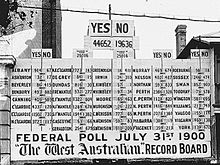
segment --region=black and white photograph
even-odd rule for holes
[[[178,165],[214,165],[220,164],[220,13],[220,0],[214,0],[121,0],[0,0],[0,165]]]

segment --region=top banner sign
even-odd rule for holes
[[[129,36],[134,36],[134,21],[132,20],[90,20],[89,23],[89,36],[103,36],[107,37],[112,36],[119,37],[124,36],[128,37]]]
[[[153,55],[154,59],[162,59],[160,58],[167,59],[172,59],[173,57],[173,55],[172,50],[166,49],[157,49],[153,50]]]
[[[210,54],[208,49],[191,49],[191,57],[192,59],[196,58],[194,59],[199,58],[201,57],[202,58],[210,58]]]
[[[31,49],[31,58],[35,58],[33,59],[38,58],[52,58],[52,49]]]

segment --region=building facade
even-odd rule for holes
[[[189,42],[179,54],[178,53],[177,59],[191,59],[192,57],[192,50],[195,49],[200,50],[200,56],[202,56],[202,50],[207,50],[209,53],[210,63],[210,67],[212,71],[213,81],[212,79],[211,86],[211,100],[212,105],[210,105],[211,107],[211,124],[212,144],[212,148],[213,158],[215,159],[215,163],[219,163],[220,159],[220,126],[219,128],[220,122],[220,34],[218,31],[217,33],[213,33],[213,35],[209,35],[199,36],[192,38]],[[204,57],[199,57],[201,58],[200,61]]]
[[[61,52],[62,54],[61,43],[62,45],[61,38],[61,21],[62,21],[60,0],[42,0],[44,1],[34,0],[29,1],[23,0],[17,0],[18,6],[17,12],[11,12],[10,15],[12,19],[11,23],[8,26],[6,30],[8,34],[13,34],[20,33],[24,31],[32,29],[36,30],[36,34],[34,38],[29,42],[28,40],[25,44],[29,46],[21,53],[19,55],[20,58],[29,58],[31,53],[31,49],[39,49],[43,48],[52,49],[53,58],[62,58]],[[15,43],[14,48],[19,47],[17,44],[22,44],[20,43]],[[14,0],[11,0],[9,2],[13,4]]]

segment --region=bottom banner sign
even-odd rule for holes
[[[85,158],[89,159],[106,158],[106,159],[119,158],[127,159],[134,158],[188,158],[209,157],[211,156],[210,137],[204,132],[183,131],[179,132],[155,132],[151,131],[127,132],[118,133],[110,131],[102,132],[103,131],[81,133],[77,133],[73,131],[67,132],[53,132],[49,133],[45,132],[37,133],[13,133],[12,147],[13,145],[12,160],[35,160],[39,159],[46,160],[51,160],[67,158]]]

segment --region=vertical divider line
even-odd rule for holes
[[[173,101],[174,103],[173,99],[174,101],[174,94],[173,90],[174,92],[173,87],[174,83],[172,82],[174,82],[173,77],[173,66],[171,66],[171,78],[172,92],[172,125],[174,130],[174,109],[173,104],[174,106]]]
[[[153,86],[154,84],[153,77],[154,79],[153,75],[154,77],[153,72],[153,66],[151,66],[151,77],[152,91],[152,130],[154,130],[154,102],[153,89],[154,89]]]
[[[83,57],[81,57],[81,72],[83,72]]]
[[[121,84],[122,82],[122,86],[120,86],[120,97],[122,101],[120,101],[120,113],[123,115],[120,115],[120,127],[121,127],[120,131],[123,132],[124,130],[123,131],[124,127],[124,124],[126,124],[125,129],[126,132],[127,130],[127,123],[128,122],[124,123],[124,111],[125,113],[124,107],[125,103],[124,102],[124,93],[125,95],[124,91],[124,87],[126,87],[126,84],[122,81]],[[123,59],[121,56],[121,65],[120,80],[124,80],[123,79],[123,75],[127,75],[126,74],[124,71]],[[127,113],[126,115],[126,121],[127,119]],[[122,88],[122,92],[121,94],[121,90]]]
[[[94,90],[93,87],[93,65],[91,65],[91,84],[92,92],[91,90],[92,94],[92,126],[94,126],[94,116],[93,115],[94,111],[93,107],[94,103],[93,97],[94,99],[93,90]]]
[[[191,102],[190,100],[191,108],[191,126],[192,128],[191,129],[193,130],[193,115],[192,106],[193,108],[192,99],[192,95],[193,91],[192,84],[192,67],[190,67],[190,89],[191,93],[190,96],[191,100],[190,98]]]
[[[161,67],[163,73],[163,54],[161,57]]]
[[[43,51],[41,48],[41,62],[40,60],[41,64],[40,62],[40,69],[41,67],[40,73],[43,73]],[[42,80],[42,74],[40,74],[40,80]],[[41,90],[40,94],[41,93],[40,95],[41,95],[43,90],[41,88],[40,92]],[[41,102],[42,102],[42,97],[44,96],[40,96]],[[42,130],[42,124],[41,126],[41,132]],[[44,119],[41,119],[41,123],[42,121]],[[42,107],[42,103],[41,104]],[[42,83],[42,82],[41,81],[41,83]]]
[[[114,94],[113,81],[114,83],[113,78],[113,59],[111,59],[111,89],[112,93],[111,91],[111,97],[112,111],[112,124],[111,122],[112,126],[112,132],[114,129],[113,123],[114,121]]]
[[[41,72],[43,72],[43,50],[41,48]]]
[[[30,91],[31,95],[31,115],[30,113],[31,121],[31,131],[33,131],[33,120],[32,122],[33,118],[32,119],[33,115],[32,117],[33,112],[33,108],[32,110],[33,106],[32,108],[33,104],[33,69],[31,64],[31,87]]]
[[[51,64],[51,100],[50,98],[51,102],[51,130],[53,130],[53,99],[52,101],[53,95],[53,68]]]
[[[131,91],[132,97],[131,95],[132,103],[132,130],[134,130],[134,111],[133,107],[134,103],[133,96],[134,98],[133,93],[134,90],[132,89],[134,88],[133,83],[133,65],[131,65]]]
[[[202,72],[202,64],[201,51],[199,47],[199,69],[200,71],[198,72]]]
[[[121,71],[123,74],[123,58],[121,58]]]
[[[71,128],[73,132],[73,91],[74,93],[73,88],[73,65],[71,65]]]

